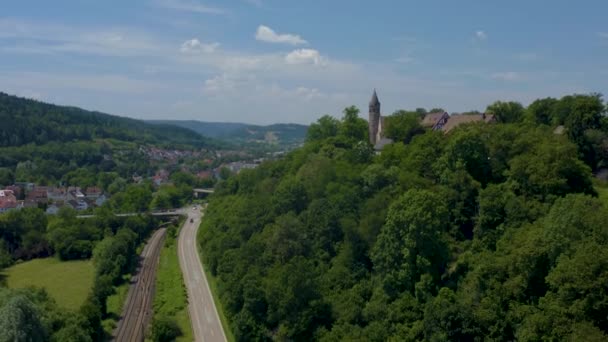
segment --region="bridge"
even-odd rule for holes
[[[162,216],[177,216],[185,214],[183,210],[181,209],[169,209],[171,210],[161,211],[142,212],[136,213],[125,213],[113,214],[117,217],[129,217],[141,215]],[[90,214],[88,215],[78,215],[75,217],[80,218],[92,218],[96,216],[91,214]]]
[[[194,191],[194,197],[196,198],[200,198],[205,197],[209,195],[214,193],[214,191],[213,189],[205,188],[196,188],[192,191]]]

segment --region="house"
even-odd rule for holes
[[[433,130],[441,130],[448,121],[451,116],[446,112],[435,112],[433,113],[429,113],[425,115],[421,122],[421,125],[426,128],[429,128]]]
[[[80,211],[88,209],[89,206],[88,205],[85,200],[69,200],[67,203],[69,206],[78,211]]]
[[[11,190],[0,190],[0,213],[3,213],[7,211],[12,210],[17,208],[17,202],[16,198],[14,194]]]
[[[152,177],[152,182],[153,180],[154,185],[159,186],[163,183],[163,178],[161,176],[157,175],[156,175]]]
[[[197,178],[202,179],[211,179],[213,176],[212,172],[208,170],[204,170],[206,171],[201,171],[196,174]]]
[[[47,189],[47,200],[50,202],[65,201],[67,198],[67,190],[64,188],[58,188],[52,187]]]
[[[169,178],[169,172],[163,169],[162,169],[158,171],[157,171],[155,175],[152,178],[153,183],[157,186],[161,186],[160,185],[165,183],[168,182]]]
[[[15,202],[0,202],[0,214],[12,210],[17,209],[17,203]]]
[[[460,125],[470,123],[478,122],[482,122],[489,123],[496,122],[496,119],[494,115],[488,114],[482,113],[484,114],[460,115],[454,115],[450,116],[448,121],[443,126],[441,129],[444,133],[447,133],[455,128]]]
[[[31,201],[33,201],[37,203],[44,204],[48,203],[48,196],[47,194],[49,189],[48,187],[44,187],[40,186],[42,187],[35,187],[30,191],[27,193],[26,200]]]
[[[38,202],[31,200],[18,200],[17,203],[17,209],[32,208],[38,208]]]
[[[85,199],[85,195],[84,195],[79,187],[69,187],[67,191],[67,200],[70,201],[70,200],[77,201],[82,201]]]
[[[85,197],[89,199],[96,199],[102,195],[102,190],[98,187],[88,187],[85,191]]]
[[[9,190],[13,192],[14,196],[18,199],[23,197],[21,197],[22,193],[22,188],[16,185],[10,185],[12,186],[7,186],[6,185],[5,190]]]

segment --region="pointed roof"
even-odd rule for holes
[[[370,101],[370,105],[376,105],[380,103],[378,99],[377,92],[376,94],[376,90],[375,88],[372,96],[372,97]]]

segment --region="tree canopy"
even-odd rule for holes
[[[553,133],[556,100],[541,101],[526,109],[516,103],[498,102],[490,107],[500,119],[498,124],[463,125],[447,133],[428,131],[409,136],[403,135],[376,156],[370,153],[364,130],[353,108],[347,108],[342,121],[325,116],[312,126],[306,145],[280,159],[222,182],[211,199],[200,233],[201,248],[207,267],[218,280],[219,295],[237,340],[317,340],[328,341],[361,340],[377,341],[458,340],[604,340],[608,337],[606,308],[608,267],[604,255],[608,245],[608,212],[605,202],[597,198],[590,166],[574,136]],[[570,112],[563,121],[588,129],[603,131],[594,115],[567,119]],[[417,112],[396,114],[394,128],[405,133]],[[601,109],[586,97],[578,106],[584,114]]]

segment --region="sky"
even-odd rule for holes
[[[481,110],[496,100],[515,100],[527,105],[536,98],[577,93],[606,92],[608,85],[608,0],[524,0],[498,1],[476,0],[445,1],[275,0],[23,0],[15,1],[3,0],[0,9],[0,91],[25,97],[142,119],[174,119],[265,124],[287,122],[309,124],[326,113],[340,118],[345,107],[355,104],[367,118],[368,102],[375,87],[382,104],[382,113],[387,115],[399,109],[431,108],[440,107],[450,112]]]

